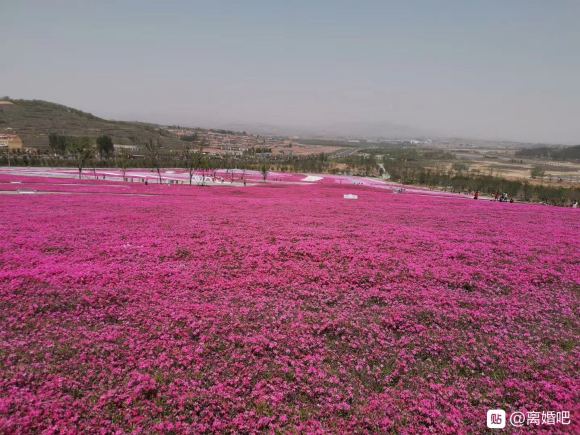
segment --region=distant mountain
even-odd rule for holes
[[[322,124],[315,126],[278,126],[266,124],[240,123],[225,124],[221,127],[241,131],[263,135],[292,136],[310,137],[353,138],[382,139],[408,139],[428,137],[434,134],[417,128],[386,122],[345,122],[339,123]]]
[[[135,122],[114,121],[106,120],[85,112],[62,105],[39,100],[9,100],[12,104],[0,104],[0,132],[9,129],[20,136],[27,147],[43,148],[48,146],[48,134],[53,133],[70,136],[84,136],[95,138],[101,135],[110,135],[116,144],[142,144],[149,140],[159,140],[162,146],[182,146],[183,142],[166,130],[158,125]]]

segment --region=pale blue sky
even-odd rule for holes
[[[519,0],[293,1],[289,0],[201,1],[63,1],[0,0],[0,94],[18,98],[39,98],[63,103],[106,117],[175,123],[206,127],[248,124],[346,130],[367,125],[371,134],[397,123],[437,134],[536,141],[580,143],[580,0]]]

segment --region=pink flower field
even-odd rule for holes
[[[544,431],[579,432],[580,214],[578,210],[408,193],[397,195],[386,189],[332,183],[259,185],[244,187],[169,186],[1,175],[0,192],[0,433],[212,433],[216,432],[395,433],[477,433],[486,431],[486,410],[571,412],[571,424],[537,426]],[[357,193],[359,200],[343,200],[345,193]],[[27,187],[37,193],[12,194]]]

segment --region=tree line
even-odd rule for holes
[[[195,135],[186,144],[182,150],[170,150],[162,147],[158,141],[150,140],[143,142],[135,152],[122,148],[115,150],[112,139],[104,134],[93,140],[86,137],[77,137],[51,134],[49,138],[50,154],[17,155],[6,161],[9,156],[1,156],[5,163],[21,165],[49,166],[74,164],[78,169],[80,179],[84,167],[119,167],[125,179],[128,167],[148,168],[157,173],[161,182],[161,168],[182,168],[188,172],[190,185],[196,173],[202,173],[201,183],[204,184],[206,174],[218,169],[230,170],[234,180],[235,169],[260,171],[265,181],[270,170],[282,172],[331,173],[365,176],[379,176],[386,172],[392,180],[407,184],[420,185],[457,192],[478,192],[485,194],[506,193],[517,200],[528,201],[540,201],[557,205],[565,205],[580,199],[580,188],[550,186],[539,183],[530,183],[525,180],[510,180],[490,174],[486,175],[473,171],[463,162],[454,162],[450,167],[432,168],[435,159],[442,156],[423,155],[414,149],[397,149],[381,156],[373,152],[337,157],[322,153],[304,156],[284,155],[270,156],[258,159],[250,152],[241,156],[223,155],[210,155],[204,152],[206,143],[203,137]],[[541,171],[532,171],[534,176],[541,176]]]
[[[545,147],[525,148],[517,151],[515,155],[519,157],[530,158],[545,158],[564,161],[576,161],[580,160],[580,145],[574,145],[576,146],[560,147]]]

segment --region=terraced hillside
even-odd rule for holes
[[[106,120],[85,112],[62,105],[39,100],[10,100],[13,104],[0,105],[0,130],[11,128],[21,137],[27,147],[43,148],[48,146],[48,135],[52,132],[65,135],[95,137],[105,134],[113,138],[114,143],[123,144],[139,144],[151,139],[160,141],[163,146],[181,146],[182,142],[169,132],[159,126],[143,123]]]

